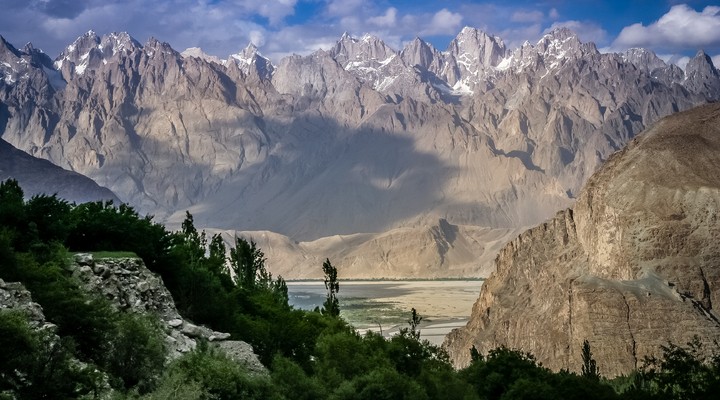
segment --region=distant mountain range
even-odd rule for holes
[[[498,248],[521,228],[541,222],[572,203],[583,183],[612,154],[659,117],[720,99],[720,75],[709,57],[701,51],[683,69],[667,64],[647,49],[601,54],[593,43],[583,43],[568,29],[553,30],[536,43],[507,50],[501,39],[472,28],[464,28],[444,52],[417,38],[399,52],[373,36],[354,38],[344,34],[331,50],[284,58],[275,65],[252,46],[223,60],[191,48],[182,53],[153,38],[143,45],[126,33],[84,34],[53,60],[30,44],[19,50],[0,38],[0,134],[3,140],[31,155],[85,175],[114,191],[121,199],[171,225],[179,223],[189,208],[198,225],[233,234],[239,231],[258,240],[270,258],[271,269],[289,278],[320,276],[319,261],[330,256],[343,277],[426,277],[487,275]]]

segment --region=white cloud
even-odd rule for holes
[[[498,36],[502,38],[507,48],[513,49],[521,46],[526,41],[534,42],[538,40],[542,34],[542,27],[540,23],[530,25],[505,29],[497,33]]]
[[[683,55],[675,54],[658,54],[659,59],[660,58],[668,64],[674,64],[684,70],[686,66],[690,59],[689,57]]]
[[[720,54],[718,54],[711,57],[714,65],[716,68],[720,68]]]
[[[236,4],[243,8],[246,13],[255,13],[268,19],[271,25],[277,25],[286,17],[294,14],[296,4],[298,0],[264,0],[260,1],[254,0],[236,0]]]
[[[259,30],[251,30],[248,35],[250,40],[255,46],[260,47],[264,45],[265,43],[265,36],[263,32]]]
[[[177,51],[190,47],[201,47],[205,52],[222,57],[238,51],[250,42],[262,47],[266,39],[267,28],[251,21],[248,12],[240,7],[228,9],[227,5],[191,0],[179,0],[171,2],[154,2],[150,4],[142,0],[132,0],[124,2],[112,2],[87,8],[71,19],[65,18],[43,17],[38,24],[46,35],[57,40],[61,48],[89,29],[93,29],[100,35],[114,31],[127,31],[142,43],[151,36],[170,43]],[[56,49],[50,54],[53,56],[60,52]],[[295,2],[292,0],[287,5]]]
[[[534,23],[541,22],[544,18],[544,13],[538,10],[530,11],[522,10],[518,10],[513,13],[511,17],[511,21],[516,22],[529,22]]]
[[[421,31],[421,34],[426,35],[456,34],[459,30],[463,17],[461,14],[452,12],[445,8],[444,8],[433,15],[429,25],[425,29]]]
[[[327,50],[333,47],[340,36],[323,29],[318,29],[318,26],[303,25],[283,28],[278,31],[270,33],[265,46],[262,50],[263,54],[269,58],[272,62],[277,63],[284,57],[294,54],[306,55],[320,49]]]
[[[329,16],[346,16],[356,14],[357,10],[365,3],[365,0],[331,0],[327,6],[326,11]]]
[[[380,16],[368,18],[369,23],[377,26],[386,27],[393,27],[396,23],[397,11],[398,11],[395,7],[391,7],[387,9],[385,14]]]
[[[607,32],[601,26],[596,23],[588,21],[583,22],[574,20],[556,22],[543,32],[547,33],[555,29],[563,27],[567,28],[574,32],[582,42],[593,42],[596,44],[600,45],[605,43],[607,39]]]
[[[674,6],[657,21],[647,26],[638,23],[625,27],[614,41],[613,47],[617,48],[640,47],[656,47],[674,50],[685,50],[689,48],[715,48],[720,47],[720,6],[707,6],[700,13],[684,4]]]
[[[555,8],[553,8],[549,11],[548,16],[549,18],[553,20],[556,20],[560,18],[560,16],[558,10]]]

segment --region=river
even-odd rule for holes
[[[478,297],[483,280],[441,280],[419,281],[403,280],[401,281],[341,281],[338,296],[342,317],[362,332],[369,330],[380,332],[387,336],[397,333],[399,329],[406,327],[411,314],[411,308],[415,308],[423,319],[420,327],[422,339],[426,339],[435,344],[441,344],[446,334],[455,328],[466,324],[472,310],[472,306]],[[310,310],[321,306],[326,296],[326,290],[322,281],[287,281],[290,304],[298,308]]]

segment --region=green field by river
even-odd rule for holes
[[[473,305],[479,294],[483,281],[479,280],[440,280],[418,281],[403,280],[401,281],[341,281],[339,295],[341,316],[351,323],[360,331],[372,330],[387,335],[395,334],[400,328],[407,326],[411,308],[415,308],[423,318],[421,326],[421,337],[439,345],[448,332],[454,328],[465,325],[470,315]],[[322,281],[297,281],[288,283],[290,303],[297,308],[312,309],[322,305],[326,295],[326,290]]]

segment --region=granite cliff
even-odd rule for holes
[[[717,309],[720,299],[720,248],[717,241],[720,231],[720,105],[712,104],[664,118],[611,157],[603,167],[589,179],[573,208],[559,212],[554,218],[519,235],[501,250],[495,261],[496,270],[484,284],[467,326],[450,332],[444,344],[459,367],[468,364],[472,345],[483,352],[501,345],[531,352],[545,365],[556,370],[563,368],[577,371],[581,367],[581,343],[588,339],[602,373],[611,376],[629,372],[642,364],[644,357],[658,354],[660,346],[672,342],[682,346],[697,335],[707,348],[713,348],[713,342],[720,339],[720,321]]]

